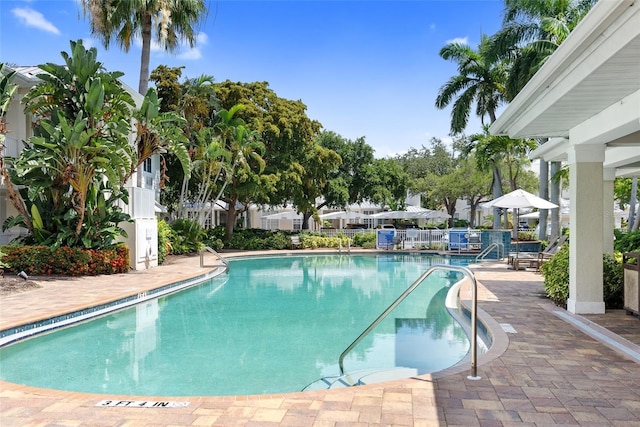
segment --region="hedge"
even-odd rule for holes
[[[122,243],[109,248],[97,250],[93,249],[72,248],[68,247],[52,248],[45,246],[3,246],[2,251],[2,262],[16,272],[23,271],[29,275],[56,275],[75,276],[126,273],[129,269],[129,248]]]

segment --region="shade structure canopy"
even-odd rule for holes
[[[262,216],[263,219],[277,220],[280,219],[302,219],[302,215],[294,211],[287,211],[285,212],[281,212]]]
[[[521,189],[517,189],[493,200],[483,204],[483,207],[487,208],[491,208],[495,207],[511,209],[528,208],[549,209],[558,208],[559,206]]]
[[[324,220],[335,219],[347,220],[360,219],[370,218],[370,215],[357,212],[347,211],[338,211],[336,212],[332,212],[325,214],[320,215],[319,218]]]
[[[413,206],[409,206],[404,210],[398,210],[381,212],[371,215],[370,218],[387,219],[417,219],[424,218],[428,219],[447,218],[451,216],[444,212]]]

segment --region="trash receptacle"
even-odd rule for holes
[[[640,315],[640,252],[636,253],[627,253],[623,254],[624,290],[624,309],[630,314]]]

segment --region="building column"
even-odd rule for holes
[[[613,208],[614,206],[614,192],[615,168],[605,168],[603,171],[603,247],[603,253],[613,255],[614,251],[614,235],[615,221]]]
[[[577,314],[604,313],[603,287],[604,215],[603,166],[605,145],[572,145],[569,147],[570,193],[571,206],[570,213],[570,271],[569,298],[567,302],[567,310]]]

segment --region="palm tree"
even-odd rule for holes
[[[463,132],[467,125],[470,113],[474,103],[477,116],[481,118],[483,125],[488,116],[489,124],[495,121],[497,108],[506,101],[506,95],[504,83],[507,77],[507,70],[502,62],[488,60],[486,54],[489,38],[484,35],[477,51],[465,44],[457,43],[451,43],[444,46],[440,51],[440,55],[443,59],[452,61],[458,64],[458,74],[452,77],[440,88],[435,104],[438,109],[443,109],[453,103],[451,118],[451,133],[455,134]]]
[[[205,15],[207,10],[204,0],[82,0],[83,12],[85,16],[90,15],[90,23],[91,33],[99,37],[105,48],[109,48],[113,36],[124,51],[128,52],[135,38],[140,37],[142,42],[141,63],[138,92],[142,94],[146,93],[148,87],[150,55],[152,36],[161,47],[170,52],[176,51],[182,41],[188,42],[191,47],[195,46],[197,35],[197,30],[195,26]]]
[[[544,0],[505,0],[505,8],[502,28],[492,37],[487,50],[487,56],[492,60],[505,59],[511,62],[507,83],[507,90],[512,99],[526,84],[564,40],[597,1],[598,0],[556,0],[552,1]]]
[[[587,13],[598,0],[532,0],[528,1],[514,0],[505,0],[505,9],[502,28],[492,38],[487,51],[488,57],[492,60],[504,59],[510,62],[510,68],[506,86],[510,101],[520,91]],[[540,195],[545,196],[551,193],[551,201],[559,205],[559,183],[553,181],[550,193],[548,179],[549,164],[540,160]],[[559,216],[557,212],[552,218],[551,238],[557,237],[560,233]],[[540,220],[540,239],[546,238],[546,211],[543,211]],[[554,172],[560,169],[560,164],[552,164],[551,168]],[[544,143],[547,139],[542,139],[539,143]]]
[[[464,44],[451,43],[444,46],[439,53],[444,60],[452,60],[458,64],[458,74],[452,77],[440,88],[436,101],[436,108],[443,109],[453,102],[451,117],[451,134],[462,133],[467,125],[471,109],[475,102],[476,115],[480,117],[483,125],[485,124],[485,117],[489,118],[489,125],[495,121],[497,108],[508,99],[505,87],[505,82],[507,78],[507,70],[504,63],[500,61],[489,61],[487,54],[487,50],[489,46],[489,38],[483,36],[477,51]],[[499,167],[496,163],[493,173],[492,193],[494,198],[501,197],[502,189]],[[500,225],[499,210],[494,208],[494,228],[498,229]]]

